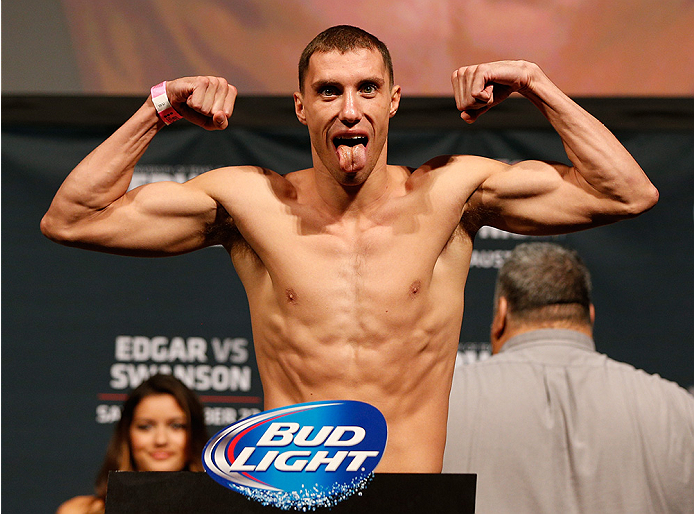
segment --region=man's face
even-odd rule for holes
[[[391,86],[386,68],[381,55],[377,50],[360,49],[342,54],[337,51],[312,54],[303,85],[304,91],[294,95],[297,118],[308,127],[311,139],[314,167],[319,171],[328,171],[338,183],[346,186],[360,185],[367,179],[373,169],[386,164],[385,146],[387,139],[389,119],[396,113],[399,103],[401,89],[397,86]]]

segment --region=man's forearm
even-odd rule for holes
[[[123,196],[128,190],[134,168],[156,134],[164,125],[157,115],[151,99],[148,99],[141,108],[112,135],[95,149],[77,165],[63,182],[41,224],[42,232],[50,238],[59,238],[61,231],[67,230],[72,223],[76,223],[96,212],[104,209]]]
[[[626,208],[636,213],[645,211],[657,202],[658,192],[635,160],[614,135],[599,121],[568,97],[537,68],[537,72],[532,74],[533,79],[526,90],[521,93],[537,106],[561,137],[568,156],[575,169],[588,184],[600,194],[624,204]]]

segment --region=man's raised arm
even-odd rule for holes
[[[61,186],[41,222],[41,230],[48,238],[63,244],[108,252],[138,255],[163,255],[181,253],[205,246],[205,229],[217,219],[218,204],[205,191],[204,180],[192,180],[185,184],[169,182],[150,184],[128,191],[134,168],[156,134],[166,125],[161,119],[150,96],[140,109],[112,135],[77,165]],[[223,129],[227,127],[236,96],[236,89],[223,79],[214,77],[189,77],[164,83],[166,94],[175,111],[190,121],[208,130]]]
[[[635,216],[653,207],[658,201],[658,192],[631,155],[605,126],[570,99],[535,64],[522,61],[504,61],[461,68],[454,73],[452,79],[457,106],[465,122],[472,123],[483,113],[515,92],[527,97],[550,122],[561,138],[572,166],[534,161],[524,161],[510,166],[496,165],[470,199],[470,208],[486,213],[484,223],[511,231],[536,235],[573,231],[600,225]]]

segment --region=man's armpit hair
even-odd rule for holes
[[[469,234],[470,238],[474,241],[476,235],[481,227],[490,223],[493,218],[493,212],[489,209],[478,205],[473,208],[470,208],[468,203],[459,223],[459,226]]]
[[[222,205],[218,204],[214,222],[206,227],[204,235],[206,241],[211,245],[221,245],[228,248],[240,239],[243,239],[233,220],[226,210]]]
[[[205,232],[205,236],[206,240],[210,246],[219,245],[223,246],[228,252],[244,252],[250,254],[259,261],[260,259],[252,248],[247,242],[226,210],[220,205],[218,205],[215,222],[209,225]]]

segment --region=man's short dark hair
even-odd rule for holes
[[[301,55],[298,68],[299,74],[299,91],[304,92],[304,80],[311,56],[317,52],[325,53],[333,51],[344,53],[359,49],[378,50],[381,54],[389,76],[391,87],[394,83],[393,66],[389,50],[386,45],[373,35],[357,27],[346,25],[339,25],[327,29],[316,36],[306,47]]]
[[[520,322],[566,321],[572,323],[591,324],[590,311],[592,285],[589,271],[577,252],[553,243],[535,242],[519,244],[511,253],[501,268],[497,280],[495,298],[505,297],[508,303],[508,315]]]

